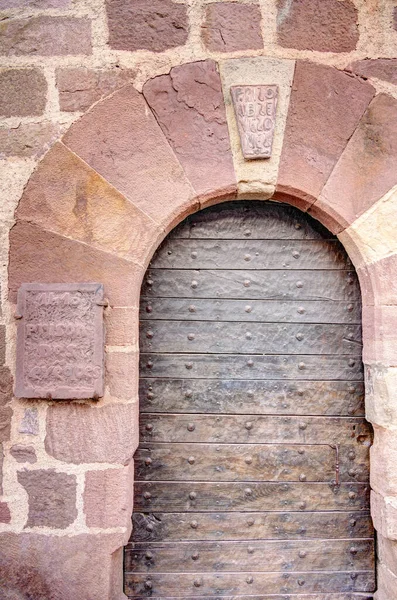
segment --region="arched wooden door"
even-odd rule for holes
[[[131,598],[178,598],[270,600],[366,600],[372,598],[374,583],[373,531],[369,511],[369,448],[372,435],[364,417],[359,285],[353,268],[339,241],[315,221],[291,207],[268,202],[247,201],[211,207],[188,218],[170,234],[153,258],[143,286],[141,306],[140,446],[136,454],[136,476],[132,539],[125,552],[125,593]]]

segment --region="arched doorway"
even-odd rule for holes
[[[143,285],[141,302],[140,445],[136,455],[136,477],[132,538],[125,552],[125,593],[130,597],[239,597],[294,594],[301,597],[342,599],[351,591],[358,600],[370,599],[374,590],[373,530],[369,512],[369,464],[370,428],[364,419],[364,395],[361,356],[361,314],[360,291],[355,271],[339,241],[313,219],[284,204],[245,201],[218,205],[190,216],[168,236],[153,258]]]

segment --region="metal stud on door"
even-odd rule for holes
[[[214,206],[189,217],[168,236],[153,258],[141,290],[140,445],[135,456],[135,489],[132,538],[125,550],[125,592],[130,599],[281,600],[292,598],[309,600],[370,600],[374,589],[374,540],[369,508],[369,450],[373,433],[364,418],[360,291],[355,272],[339,241],[315,221],[291,207],[269,202],[245,201]]]

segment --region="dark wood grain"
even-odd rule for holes
[[[364,416],[364,387],[362,381],[286,381],[262,380],[182,379],[141,378],[139,388],[140,408],[141,412],[199,413],[260,414],[359,416]]]
[[[194,298],[159,298],[142,296],[140,316],[141,321],[151,320],[222,321],[228,322],[232,321],[252,323],[260,322],[281,323],[336,323],[361,324],[361,306],[359,302],[319,300],[291,300],[287,301],[277,300],[239,300]]]

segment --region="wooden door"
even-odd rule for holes
[[[355,272],[339,241],[312,219],[293,208],[269,202],[233,202],[207,209],[188,218],[167,238],[154,257],[143,284],[141,306],[140,446],[136,454],[136,475],[132,537],[125,551],[125,592],[131,598],[154,598],[278,600],[368,600],[374,589],[374,541],[369,509],[369,449],[372,433],[364,418],[360,292]]]

